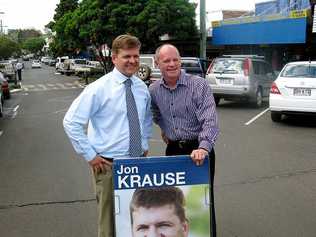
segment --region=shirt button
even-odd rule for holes
[[[177,116],[174,115],[171,117],[175,118]]]
[[[171,106],[173,106],[173,103],[171,103]]]
[[[174,128],[177,130],[178,130],[178,127]]]

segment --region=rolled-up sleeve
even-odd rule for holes
[[[73,102],[67,112],[63,120],[64,129],[72,144],[76,152],[84,157],[88,161],[92,160],[97,154],[90,143],[86,133],[85,128],[88,122],[90,117],[95,111],[97,107],[97,99],[94,94],[89,92],[86,88]]]
[[[202,124],[201,131],[198,138],[199,142],[199,148],[201,148],[205,149],[210,152],[212,148],[215,144],[215,142],[219,133],[218,118],[216,110],[216,106],[214,98],[210,87],[206,84],[204,84],[202,91],[203,92],[199,92],[199,93],[204,96],[199,96],[199,105],[196,111],[196,116],[201,124]]]

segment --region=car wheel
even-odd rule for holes
[[[281,112],[273,111],[271,111],[271,120],[274,122],[281,122],[282,115]]]
[[[261,88],[258,88],[257,90],[255,99],[254,104],[255,107],[258,108],[262,107],[263,101],[262,92]]]
[[[218,106],[221,98],[217,97],[214,97],[216,106]]]
[[[0,117],[3,117],[3,100],[4,99],[0,98]]]
[[[144,81],[148,80],[151,73],[151,70],[149,66],[147,65],[140,65],[139,69],[137,73],[137,75],[140,79]]]

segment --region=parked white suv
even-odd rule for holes
[[[224,55],[217,58],[210,65],[206,75],[206,79],[212,89],[217,106],[221,99],[230,100],[247,100],[253,103],[257,107],[262,107],[263,97],[268,97],[272,82],[275,80],[276,76],[272,69],[271,65],[265,61],[263,56],[251,55]]]
[[[63,64],[65,60],[69,59],[69,57],[67,56],[63,56],[61,57],[57,57],[55,67],[57,72],[61,72],[62,74],[63,68]]]
[[[142,54],[144,55],[140,55],[140,65],[139,69],[137,73],[137,76],[141,79],[148,85],[152,83],[154,81],[160,79],[161,75],[161,73],[158,67],[156,66],[153,54]]]

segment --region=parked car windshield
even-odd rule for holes
[[[303,65],[288,65],[283,71],[281,75],[283,77],[303,77],[316,78],[316,65],[307,64],[305,65],[301,64]]]
[[[74,62],[76,64],[83,64],[81,65],[87,64],[86,60],[84,59],[75,59]]]
[[[216,59],[212,68],[211,72],[214,73],[235,74],[239,74],[243,72],[242,66],[243,64],[243,60],[234,59],[230,59],[224,58],[226,59],[218,58],[220,59]]]

